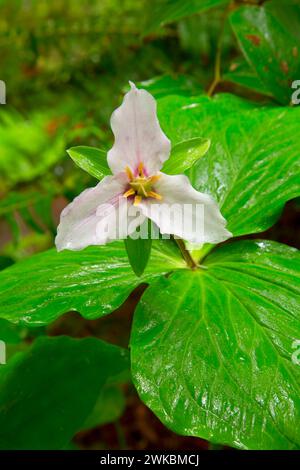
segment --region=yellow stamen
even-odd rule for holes
[[[158,181],[161,177],[161,175],[153,175],[155,176],[151,176],[150,179],[151,183],[153,184]]]
[[[134,189],[131,188],[123,194],[123,197],[127,198],[128,197],[135,194],[135,193]]]
[[[151,197],[158,200],[162,200],[162,196],[159,194],[153,191],[150,191],[147,193],[148,197]]]
[[[142,162],[140,162],[138,166],[138,173],[140,177],[144,177],[144,173],[143,170],[144,166]]]
[[[125,171],[130,181],[132,181],[134,178],[133,174],[131,170],[128,166],[126,166]]]
[[[142,162],[139,162],[137,170],[139,176],[135,176],[129,166],[126,166],[125,171],[127,175],[129,180],[129,184],[130,188],[123,194],[123,197],[127,198],[130,196],[134,196],[134,205],[136,206],[140,204],[143,198],[147,198],[150,197],[158,200],[162,200],[162,196],[154,191],[152,191],[152,185],[160,179],[162,175],[155,175],[148,177],[145,176],[144,171],[144,166]]]
[[[142,200],[142,196],[136,195],[134,199],[134,206],[138,206],[141,202]]]

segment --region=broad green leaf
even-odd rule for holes
[[[297,250],[274,242],[262,241],[240,241],[219,248],[208,257],[203,268],[196,271],[179,271],[158,280],[144,293],[135,313],[131,341],[131,355],[133,379],[141,398],[166,425],[179,434],[197,436],[213,442],[225,444],[242,449],[296,449],[300,444],[300,367],[293,359],[295,340],[300,338],[299,306],[300,296],[300,256]]]
[[[112,174],[110,170],[107,163],[107,151],[103,150],[97,148],[84,146],[80,146],[76,147],[73,147],[67,150],[67,152],[74,162],[82,169],[91,175],[100,180],[106,175]]]
[[[161,99],[158,103],[159,117],[163,130],[171,140],[173,145],[185,139],[200,137],[210,139],[211,145],[209,151],[187,172],[197,190],[211,194],[220,204],[222,213],[229,223],[228,228],[236,236],[262,231],[273,225],[287,200],[297,197],[300,193],[299,181],[300,177],[300,142],[296,137],[299,133],[300,107],[288,108],[257,105],[229,94],[220,94],[212,99],[204,96],[188,98],[174,96]]]
[[[125,409],[126,404],[124,394],[117,385],[106,385],[101,392],[95,404],[93,409],[90,414],[85,421],[83,425],[82,429],[86,430],[109,423],[113,422],[121,417]]]
[[[290,104],[292,92],[291,83],[295,80],[299,79],[300,74],[299,45],[300,15],[300,6],[288,1],[280,6],[278,2],[271,2],[259,7],[247,6],[238,9],[233,12],[231,16],[231,25],[236,35],[242,50],[247,60],[256,72],[258,76],[268,91],[282,104]],[[281,21],[281,10],[287,10],[289,18],[293,18],[291,23]],[[296,20],[298,33],[294,32],[296,28],[290,27],[290,24],[294,25]]]
[[[202,138],[193,138],[181,142],[177,144],[172,148],[170,158],[165,162],[163,166],[162,171],[168,174],[179,174],[183,173],[192,166],[197,160],[206,154],[209,149],[210,145],[210,140]]]
[[[138,277],[142,275],[146,268],[150,256],[152,244],[151,231],[151,223],[149,220],[145,220],[145,221],[135,234],[137,238],[128,237],[124,241],[126,250],[130,264],[133,270]],[[147,238],[138,237],[140,233],[142,236],[142,232],[145,228],[145,237],[147,234]]]
[[[65,337],[48,338],[44,337],[37,340],[28,352],[19,354],[13,357],[6,366],[0,366],[0,448],[5,450],[16,449],[60,449],[68,443],[76,432],[82,428],[83,424],[94,407],[100,393],[109,379],[119,374],[128,367],[128,357],[126,351],[118,347],[103,342],[94,338],[88,338],[79,340]]]
[[[165,24],[173,22],[193,14],[203,12],[211,8],[227,4],[229,0],[184,0],[186,1],[178,0],[154,0],[151,4],[150,16],[148,19],[144,33],[146,35],[156,30]]]
[[[171,241],[164,240],[153,242],[151,257],[144,275],[137,279],[129,264],[125,248],[122,241],[109,244],[105,246],[91,247],[79,252],[65,251],[58,253],[54,249],[35,255],[0,272],[0,318],[4,318],[13,322],[30,325],[45,325],[56,319],[59,315],[72,310],[79,311],[85,318],[92,319],[97,318],[111,312],[124,302],[132,290],[142,282],[151,282],[158,276],[162,274],[184,266],[184,262],[177,248]]]

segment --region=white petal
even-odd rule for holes
[[[133,206],[122,196],[127,186],[127,179],[125,174],[121,174],[114,176],[106,176],[96,187],[87,189],[77,197],[62,211],[55,241],[58,252],[64,249],[75,250],[80,250],[91,245],[101,245],[113,240],[125,237],[130,234],[145,220],[145,216],[139,217],[131,217],[130,210]]]
[[[188,178],[183,175],[178,175],[172,176],[161,173],[161,177],[155,185],[154,191],[162,196],[162,200],[158,201],[149,198],[142,201],[140,205],[143,213],[158,225],[162,234],[172,234],[193,243],[219,243],[233,236],[225,227],[226,221],[221,214],[218,205],[211,196],[196,191],[191,185]]]
[[[138,89],[131,82],[131,89],[124,97],[122,105],[113,112],[111,119],[111,127],[115,137],[115,142],[112,148],[108,153],[108,163],[113,173],[115,174],[124,170],[128,165],[135,173],[140,162],[144,164],[146,171],[149,175],[153,174],[160,170],[164,161],[169,157],[171,145],[169,140],[162,131],[160,127],[156,112],[156,101],[147,91]]]

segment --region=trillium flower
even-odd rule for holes
[[[91,245],[102,245],[118,238],[125,238],[133,233],[148,217],[159,227],[161,234],[170,234],[183,238],[192,243],[220,243],[233,235],[225,228],[226,222],[220,212],[218,205],[210,195],[199,192],[194,189],[186,175],[167,175],[160,171],[165,161],[169,158],[171,147],[170,141],[162,131],[157,117],[155,100],[146,90],[138,89],[131,83],[131,90],[125,95],[122,105],[113,112],[111,119],[111,126],[115,139],[114,145],[108,153],[107,158],[112,175],[104,177],[94,188],[87,189],[62,211],[56,241],[57,250],[79,250]],[[133,211],[138,209],[139,216]]]

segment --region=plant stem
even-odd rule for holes
[[[222,45],[224,34],[225,26],[228,15],[231,8],[231,4],[229,3],[227,7],[224,11],[222,16],[221,23],[220,33],[218,38],[216,56],[215,60],[214,73],[214,78],[207,92],[208,96],[212,96],[217,86],[221,81],[221,61],[222,49]]]
[[[178,238],[174,238],[174,239],[178,246],[181,252],[183,257],[190,268],[195,269],[199,266],[197,264],[195,261],[188,250],[186,249],[185,244],[183,240]]]

